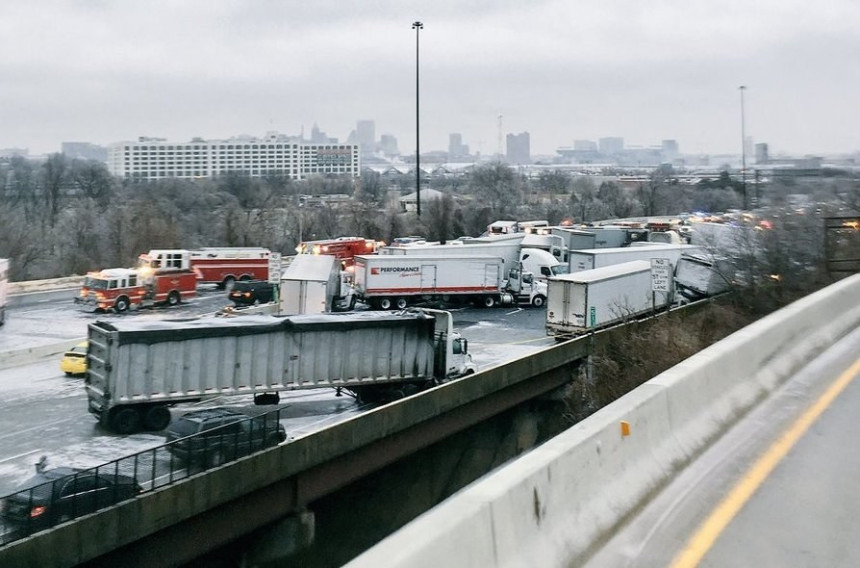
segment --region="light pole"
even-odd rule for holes
[[[742,187],[744,204],[744,208],[746,211],[749,207],[746,184],[746,174],[745,155],[746,145],[745,128],[744,105],[744,91],[746,90],[746,86],[742,85],[739,87],[740,95],[741,123],[742,158],[741,175]]]
[[[411,27],[416,30],[416,196],[417,214],[420,218],[421,212],[420,189],[420,127],[419,104],[419,32],[423,27],[423,23],[419,21],[414,21]]]

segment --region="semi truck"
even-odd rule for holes
[[[517,268],[526,273],[531,273],[539,280],[544,280],[548,277],[567,272],[567,267],[561,261],[546,250],[522,246],[522,241],[528,235],[521,233],[512,238],[504,237],[497,241],[492,238],[459,239],[445,244],[415,244],[408,246],[389,246],[380,248],[378,252],[380,256],[395,255],[414,256],[451,257],[490,256],[502,259],[506,270]]]
[[[221,289],[229,288],[236,280],[268,280],[270,265],[273,257],[270,249],[257,247],[204,247],[190,251],[190,267],[198,273],[198,283],[206,283],[215,284]],[[157,255],[158,251],[150,251],[149,255]]]
[[[197,274],[190,266],[190,251],[178,250],[154,250],[139,256],[137,268],[115,268],[89,272],[85,278],[75,303],[87,310],[114,311],[118,313],[134,308],[162,305],[173,306],[196,296]]]
[[[680,297],[687,301],[693,301],[719,294],[730,290],[735,276],[735,267],[728,257],[700,253],[698,254],[685,254],[680,257],[676,266],[674,279],[677,291]]]
[[[668,258],[674,267],[682,253],[688,253],[698,251],[697,247],[690,245],[675,245],[656,243],[642,243],[641,246],[602,248],[573,251],[569,253],[569,273],[573,273],[636,260],[648,260],[652,258]]]
[[[356,257],[354,277],[355,292],[358,298],[376,309],[403,309],[418,302],[439,301],[446,303],[461,303],[470,302],[483,307],[524,303],[539,307],[544,306],[546,295],[546,283],[535,279],[531,273],[522,271],[518,266],[506,271],[504,259],[497,256],[432,256],[370,255]]]
[[[7,304],[8,294],[9,259],[0,258],[0,325],[5,324],[5,313]]]
[[[670,293],[652,292],[651,263],[645,259],[628,262],[556,277],[549,280],[546,321],[547,334],[561,341],[581,334],[645,315],[655,307],[665,306],[671,299]]]
[[[85,381],[89,410],[106,429],[123,434],[144,430],[153,431],[163,430],[170,422],[169,406],[214,397],[253,395],[256,404],[277,404],[280,392],[304,389],[332,388],[348,390],[364,401],[373,402],[401,396],[478,371],[468,351],[468,342],[454,330],[450,312],[424,309],[395,312],[358,312],[339,314],[298,315],[285,317],[265,315],[222,317],[201,317],[193,320],[97,321],[88,326],[87,375]]]

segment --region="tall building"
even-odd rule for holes
[[[448,159],[450,161],[457,161],[469,157],[469,146],[462,143],[462,135],[459,133],[451,133],[449,136]]]
[[[186,143],[172,143],[164,139],[142,137],[136,142],[118,142],[108,146],[108,169],[114,175],[133,180],[150,181],[168,178],[191,179],[213,178],[229,172],[239,172],[254,177],[281,175],[298,180],[314,175],[344,175],[360,177],[360,158],[358,146],[347,144],[325,144],[303,143],[298,139],[270,132],[264,138],[237,137],[226,140],[203,140],[198,138]]]
[[[661,154],[663,162],[671,162],[678,158],[680,153],[679,150],[679,145],[677,141],[673,139],[662,140],[661,147]]]
[[[755,164],[769,164],[769,151],[767,143],[756,143],[755,146]]]
[[[338,139],[327,136],[325,132],[321,131],[316,123],[312,127],[311,133],[310,142],[314,144],[338,144]]]
[[[396,137],[390,134],[384,134],[380,136],[380,144],[379,142],[380,149],[386,156],[391,157],[399,155],[398,145]]]
[[[582,139],[574,141],[573,150],[581,152],[595,152],[598,148],[596,143],[591,140],[587,140]]]
[[[375,122],[372,120],[359,120],[356,124],[356,142],[359,146],[360,150],[362,154],[373,154],[376,150]]]
[[[524,132],[519,134],[507,134],[506,141],[506,159],[509,164],[528,164],[531,162],[530,155],[530,136],[528,132]]]
[[[619,154],[624,151],[624,139],[621,137],[606,137],[598,139],[598,145],[600,153],[609,156]]]

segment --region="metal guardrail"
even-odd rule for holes
[[[89,469],[36,469],[47,481],[7,495],[0,497],[0,513],[6,529],[0,534],[0,547],[38,532],[180,481],[236,460],[273,447],[284,441],[279,437],[281,408],[273,411],[212,428]]]

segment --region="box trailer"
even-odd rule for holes
[[[556,277],[549,280],[546,325],[548,335],[563,339],[647,314],[655,307],[665,306],[669,298],[662,292],[652,293],[651,264],[647,259],[628,262]]]
[[[649,260],[653,258],[668,258],[674,267],[681,253],[698,251],[697,247],[690,245],[675,245],[652,243],[639,246],[600,248],[588,250],[571,251],[569,257],[569,272],[573,273],[585,270],[589,270],[636,260]]]
[[[541,307],[546,297],[546,283],[535,280],[532,274],[521,272],[518,267],[508,271],[502,258],[494,256],[429,256],[395,255],[356,256],[354,279],[355,293],[359,299],[377,309],[405,308],[417,302],[436,301],[451,303],[471,302],[484,307],[512,304],[517,301]]]
[[[728,257],[701,254],[685,254],[680,257],[675,269],[675,283],[678,294],[687,301],[693,301],[725,292],[730,290],[735,276],[735,267]]]
[[[280,314],[289,315],[321,313],[352,310],[355,303],[355,297],[352,292],[352,287],[345,272],[341,270],[341,260],[333,255],[321,255],[303,254],[296,257],[283,273],[280,284],[279,295],[280,304],[279,308]]]
[[[257,404],[277,403],[281,391],[329,387],[347,389],[363,400],[376,400],[405,388],[420,388],[477,371],[464,340],[453,328],[451,313],[438,310],[412,310],[395,313],[371,312],[280,317],[264,315],[225,317],[203,317],[187,321],[98,321],[88,326],[87,379],[88,410],[107,428],[119,433],[163,429],[170,421],[169,406],[179,403],[233,395],[254,395]]]

